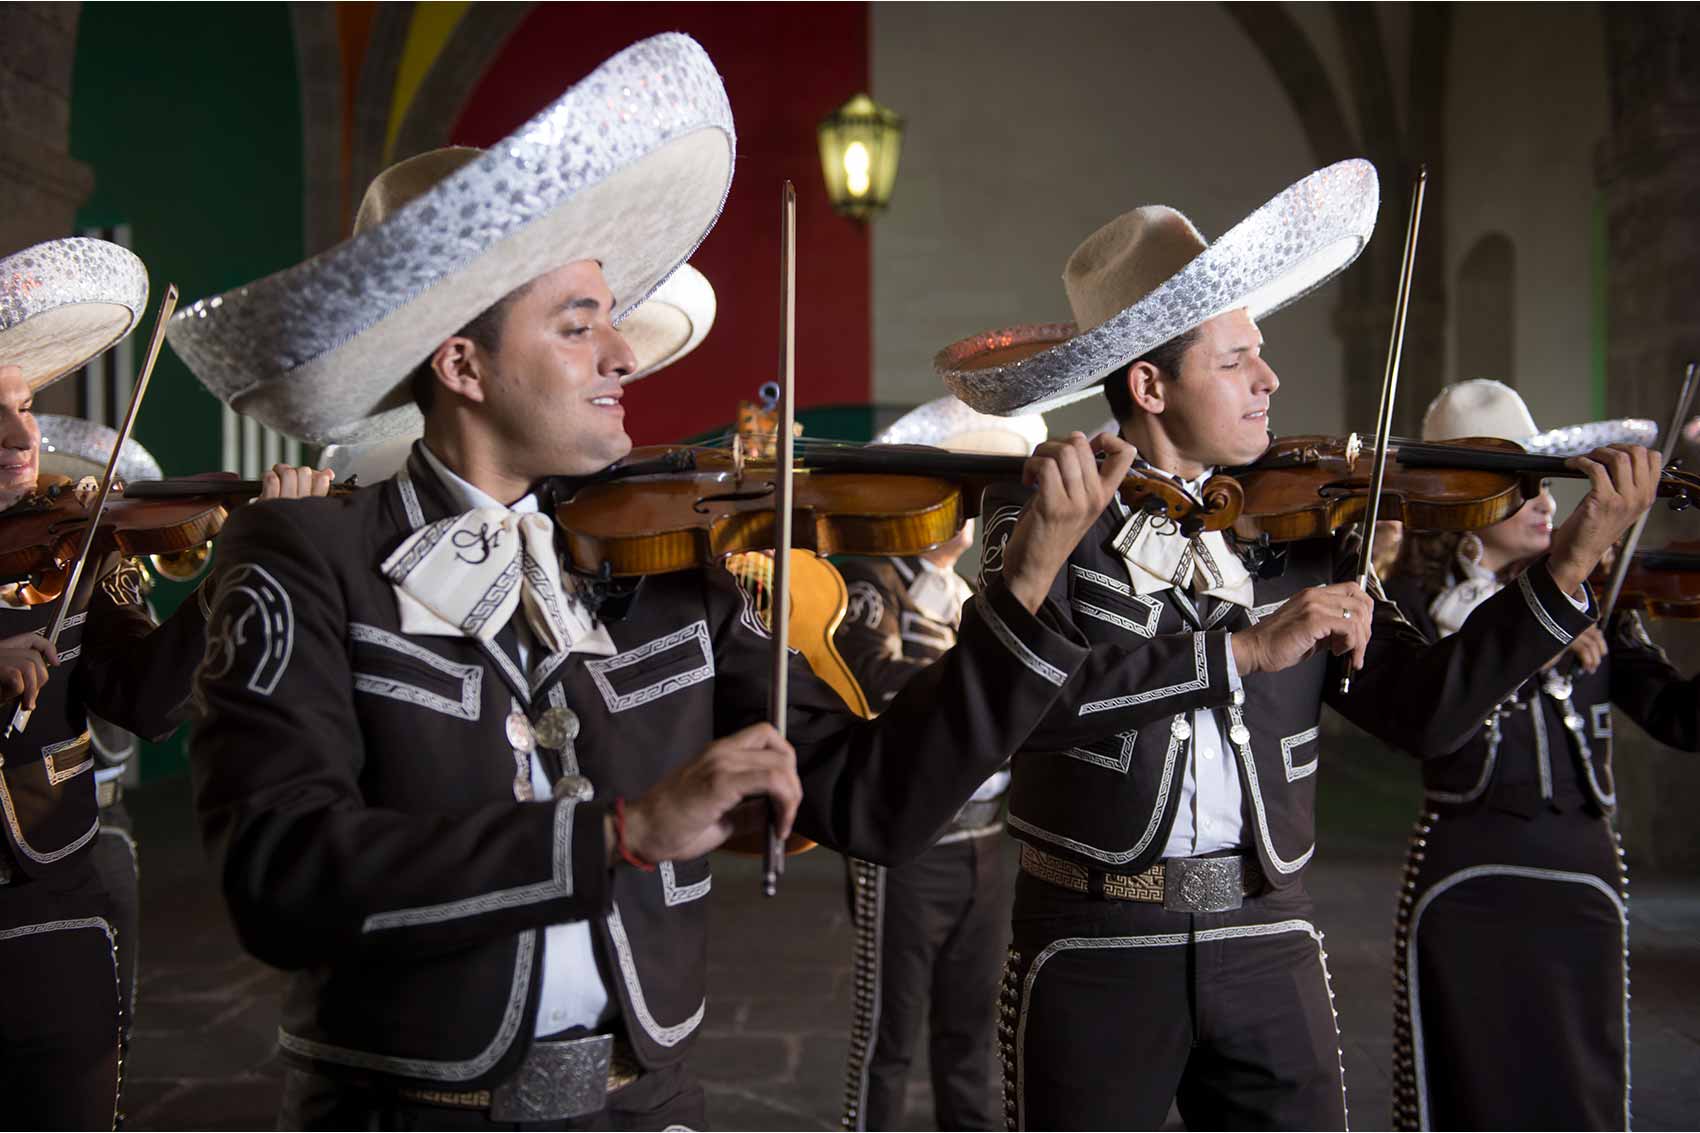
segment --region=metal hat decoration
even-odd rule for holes
[[[873,444],[900,444],[929,445],[957,452],[1004,454],[1028,457],[1048,436],[1042,415],[994,416],[978,412],[951,395],[924,404],[904,414],[874,438]]]
[[[1527,451],[1543,455],[1566,457],[1584,454],[1604,445],[1619,444],[1656,445],[1660,431],[1656,422],[1647,419],[1621,418],[1540,430],[1518,391],[1494,379],[1471,379],[1446,385],[1426,409],[1422,424],[1423,441],[1439,441],[1475,437],[1493,437],[1517,442]]]
[[[102,475],[118,435],[117,429],[76,417],[44,413],[35,415],[40,431],[39,468],[41,473],[62,475],[76,479],[86,475]],[[125,442],[116,469],[117,476],[126,482],[163,479],[162,467],[147,449],[132,438]]]
[[[1321,169],[1282,191],[1210,245],[1178,211],[1161,205],[1136,209],[1107,224],[1076,249],[1065,268],[1064,285],[1080,332],[1058,345],[1006,361],[990,350],[959,357],[949,347],[934,360],[940,377],[953,393],[980,411],[1002,414],[1054,408],[1091,395],[1107,374],[1218,315],[1244,307],[1256,319],[1278,310],[1327,282],[1354,261],[1368,242],[1379,205],[1379,182],[1370,162],[1355,158]]]
[[[38,244],[0,260],[0,366],[19,365],[30,388],[36,390],[73,371],[127,337],[145,310],[149,291],[147,269],[134,254],[122,246],[94,238],[71,237]]]
[[[902,117],[860,92],[822,119],[816,130],[827,192],[836,212],[864,222],[888,206],[893,193],[900,155],[904,123]]]
[[[283,433],[316,443],[363,443],[416,430],[420,419],[406,388],[408,375],[436,346],[514,289],[572,261],[598,259],[623,319],[689,258],[720,216],[732,177],[735,133],[724,86],[706,52],[688,36],[669,33],[641,41],[608,60],[510,135],[379,222],[302,264],[186,308],[171,324],[169,341],[205,386],[233,408]]]

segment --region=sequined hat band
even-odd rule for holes
[[[955,363],[942,351],[934,367],[948,389],[977,410],[998,414],[1046,410],[1092,395],[1106,374],[1218,315],[1243,307],[1256,319],[1272,313],[1327,282],[1356,259],[1371,236],[1379,203],[1379,185],[1373,165],[1357,158],[1329,166],[1290,186],[1208,246],[1181,214],[1159,205],[1127,213],[1091,236],[1071,258],[1064,282],[1081,332],[1058,345],[1006,362],[989,364],[981,357]]]
[[[317,443],[364,443],[419,430],[419,414],[406,395],[407,375],[439,344],[515,288],[575,260],[598,260],[623,318],[686,261],[717,220],[730,186],[734,148],[732,117],[722,81],[702,47],[685,35],[667,34],[642,41],[607,61],[508,137],[352,239],[281,273],[188,306],[169,326],[170,343],[210,391],[235,409],[291,436]]]
[[[100,239],[73,237],[38,244],[0,260],[0,366],[19,365],[31,390],[39,389],[90,361],[126,337],[144,312],[148,295],[148,275],[142,262],[126,248]]]

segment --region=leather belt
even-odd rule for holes
[[[106,809],[121,800],[123,796],[123,785],[117,778],[96,782],[97,805],[101,809]]]
[[[492,1122],[562,1121],[594,1114],[606,1108],[607,1094],[637,1080],[643,1070],[624,1043],[616,1044],[612,1035],[594,1035],[574,1040],[534,1042],[514,1075],[494,1089],[466,1091],[403,1089],[396,1092],[406,1100],[450,1108],[488,1111]]]
[[[1093,870],[1023,843],[1020,855],[1021,870],[1043,881],[1081,893],[1092,893],[1100,882],[1103,897],[1118,900],[1157,903],[1171,911],[1197,913],[1227,912],[1241,907],[1244,898],[1261,890],[1264,878],[1255,860],[1240,855],[1166,859],[1135,875]]]

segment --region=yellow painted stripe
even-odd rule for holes
[[[385,161],[392,159],[395,141],[410,104],[433,64],[442,52],[471,4],[468,0],[440,0],[415,4],[397,73],[386,135]]]

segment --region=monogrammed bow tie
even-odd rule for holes
[[[489,641],[507,624],[519,604],[537,640],[552,654],[571,646],[574,626],[584,621],[563,589],[550,518],[538,513],[524,514],[499,508],[481,508],[430,524],[414,533],[383,563],[382,572],[395,585],[403,633],[450,636],[459,634]]]

